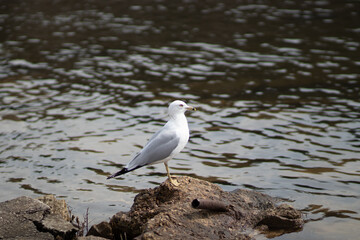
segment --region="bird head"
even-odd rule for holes
[[[173,116],[177,114],[186,112],[187,110],[196,111],[196,108],[193,107],[188,105],[184,102],[179,100],[175,100],[169,105],[168,112],[170,116]]]

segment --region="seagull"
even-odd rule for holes
[[[179,183],[171,178],[168,166],[168,161],[170,160],[184,148],[189,139],[189,129],[187,120],[184,113],[188,110],[196,111],[196,108],[188,105],[184,102],[179,100],[175,100],[169,105],[168,109],[169,121],[158,131],[153,135],[149,141],[143,148],[124,168],[107,178],[108,179],[116,177],[142,167],[145,166],[160,163],[164,163],[170,183],[175,186],[179,186]]]

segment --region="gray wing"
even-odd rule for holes
[[[130,170],[141,167],[145,165],[150,165],[169,157],[174,150],[178,145],[180,139],[177,135],[175,131],[171,131],[163,127],[159,132],[156,133],[139,153],[135,157],[132,161],[128,163],[126,169]]]

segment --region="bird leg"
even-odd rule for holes
[[[174,180],[171,178],[167,162],[164,162],[164,164],[166,168],[168,178],[171,184],[175,186],[179,186],[179,182],[178,184],[177,180],[174,179]]]

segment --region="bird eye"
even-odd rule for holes
[[[182,107],[185,105],[181,104],[178,106]]]

